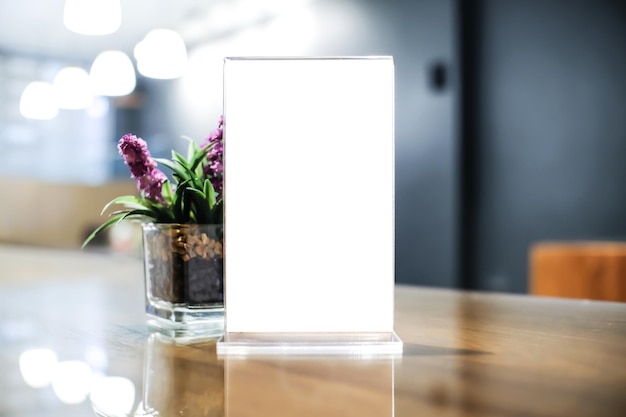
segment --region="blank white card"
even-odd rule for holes
[[[392,57],[352,57],[348,58],[226,58],[224,62],[225,174],[225,325],[227,332],[393,332],[394,251],[394,149],[394,70]]]

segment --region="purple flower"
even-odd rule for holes
[[[137,187],[148,198],[162,203],[163,199],[161,191],[163,183],[167,178],[164,173],[156,168],[157,164],[152,158],[144,140],[132,134],[126,134],[120,140],[118,144],[119,152],[122,156],[131,173],[131,177],[137,181]]]
[[[142,139],[130,134],[125,134],[120,140],[118,144],[118,149],[128,167],[129,167],[133,178],[139,178],[147,174],[151,170],[156,168],[156,164],[152,159],[147,147],[147,143]]]
[[[162,190],[163,184],[167,178],[164,173],[157,169],[154,169],[148,173],[150,174],[145,175],[137,180],[137,185],[139,190],[143,191],[145,196],[150,199],[163,203]]]
[[[210,180],[217,193],[218,200],[221,198],[223,190],[223,172],[224,174],[223,161],[224,150],[223,141],[223,127],[224,121],[223,116],[221,116],[218,123],[218,127],[208,137],[205,143],[201,147],[208,148],[207,157],[207,163],[203,169],[204,176]]]

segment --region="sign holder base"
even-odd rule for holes
[[[394,331],[390,333],[225,333],[217,342],[217,356],[246,356],[287,355],[323,356],[330,355],[367,356],[400,356],[403,351],[403,342]]]

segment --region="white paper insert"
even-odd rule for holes
[[[394,212],[393,195],[394,77],[393,60],[389,57],[355,59],[226,59],[224,65],[225,168],[225,325],[228,332],[393,332],[394,251]]]

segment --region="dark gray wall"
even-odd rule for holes
[[[465,259],[468,287],[521,292],[527,291],[527,253],[532,243],[543,240],[602,240],[626,238],[626,194],[624,184],[626,176],[626,2],[603,0],[552,0],[546,1],[483,0],[471,2],[468,44],[468,89],[470,96],[465,102],[470,119],[464,137],[471,159],[466,184],[471,193],[466,196]]]
[[[396,130],[395,134],[396,194],[396,281],[421,285],[454,287],[458,285],[457,262],[457,201],[456,96],[456,87],[453,82],[455,45],[454,21],[454,2],[449,0],[393,1],[371,1],[359,2],[373,18],[371,30],[384,41],[378,50],[363,49],[363,53],[384,53],[394,56],[396,71]],[[441,90],[434,89],[432,83],[432,70],[439,63],[446,68],[447,81]]]

